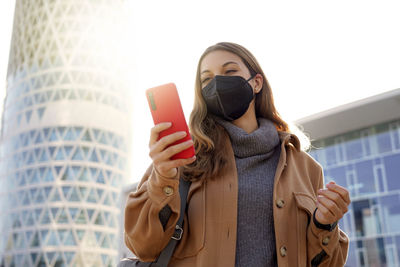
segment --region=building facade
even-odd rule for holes
[[[123,188],[122,187],[121,198],[121,202],[120,200],[121,206],[121,211],[122,213],[120,217],[120,240],[124,240],[124,225],[125,215],[124,213],[126,205],[126,202],[130,193],[136,191],[138,186],[139,182],[134,182],[136,183],[130,184],[128,185]],[[122,241],[119,245],[119,258],[122,259],[122,258],[135,257],[135,256],[127,247],[124,241]]]
[[[350,241],[349,255],[346,266],[352,267],[371,266],[391,267],[400,266],[400,100],[400,88],[384,94],[353,103],[298,121],[311,136],[313,148],[310,153],[324,168],[325,183],[333,181],[349,189],[352,201],[348,212],[339,223],[341,228],[349,235]]]
[[[0,266],[115,266],[118,258],[119,238],[120,192],[129,175],[130,120],[127,87],[123,75],[124,59],[119,46],[123,29],[123,1],[105,1],[17,0],[7,79],[7,93],[4,105],[0,144],[0,206],[2,213],[0,219]]]

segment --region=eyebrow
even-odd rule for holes
[[[221,66],[224,67],[230,64],[234,64],[239,65],[239,64],[233,61],[229,61],[225,63]],[[200,73],[202,74],[207,72],[211,72],[208,70],[204,70],[204,71]]]

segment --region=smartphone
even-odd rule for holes
[[[158,140],[167,135],[180,131],[184,131],[188,134],[183,138],[170,145],[171,146],[190,140],[191,138],[185,118],[178,93],[177,89],[174,83],[165,84],[145,90],[148,102],[154,123],[155,124],[166,122],[171,122],[173,126],[159,133]],[[193,157],[195,154],[194,146],[191,147],[172,156],[171,159],[184,159]]]

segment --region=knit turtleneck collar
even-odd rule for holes
[[[267,154],[273,155],[272,154],[277,145],[279,145],[280,139],[276,128],[274,124],[270,120],[263,118],[257,118],[258,124],[259,126],[256,130],[249,134],[241,128],[228,121],[216,117],[215,119],[218,124],[225,128],[229,135],[231,140],[233,150],[236,157],[240,158],[244,158],[258,155]]]

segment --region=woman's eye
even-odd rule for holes
[[[237,72],[237,70],[227,70],[225,73],[227,74]]]
[[[210,80],[210,78],[206,78],[201,81],[202,84]]]

